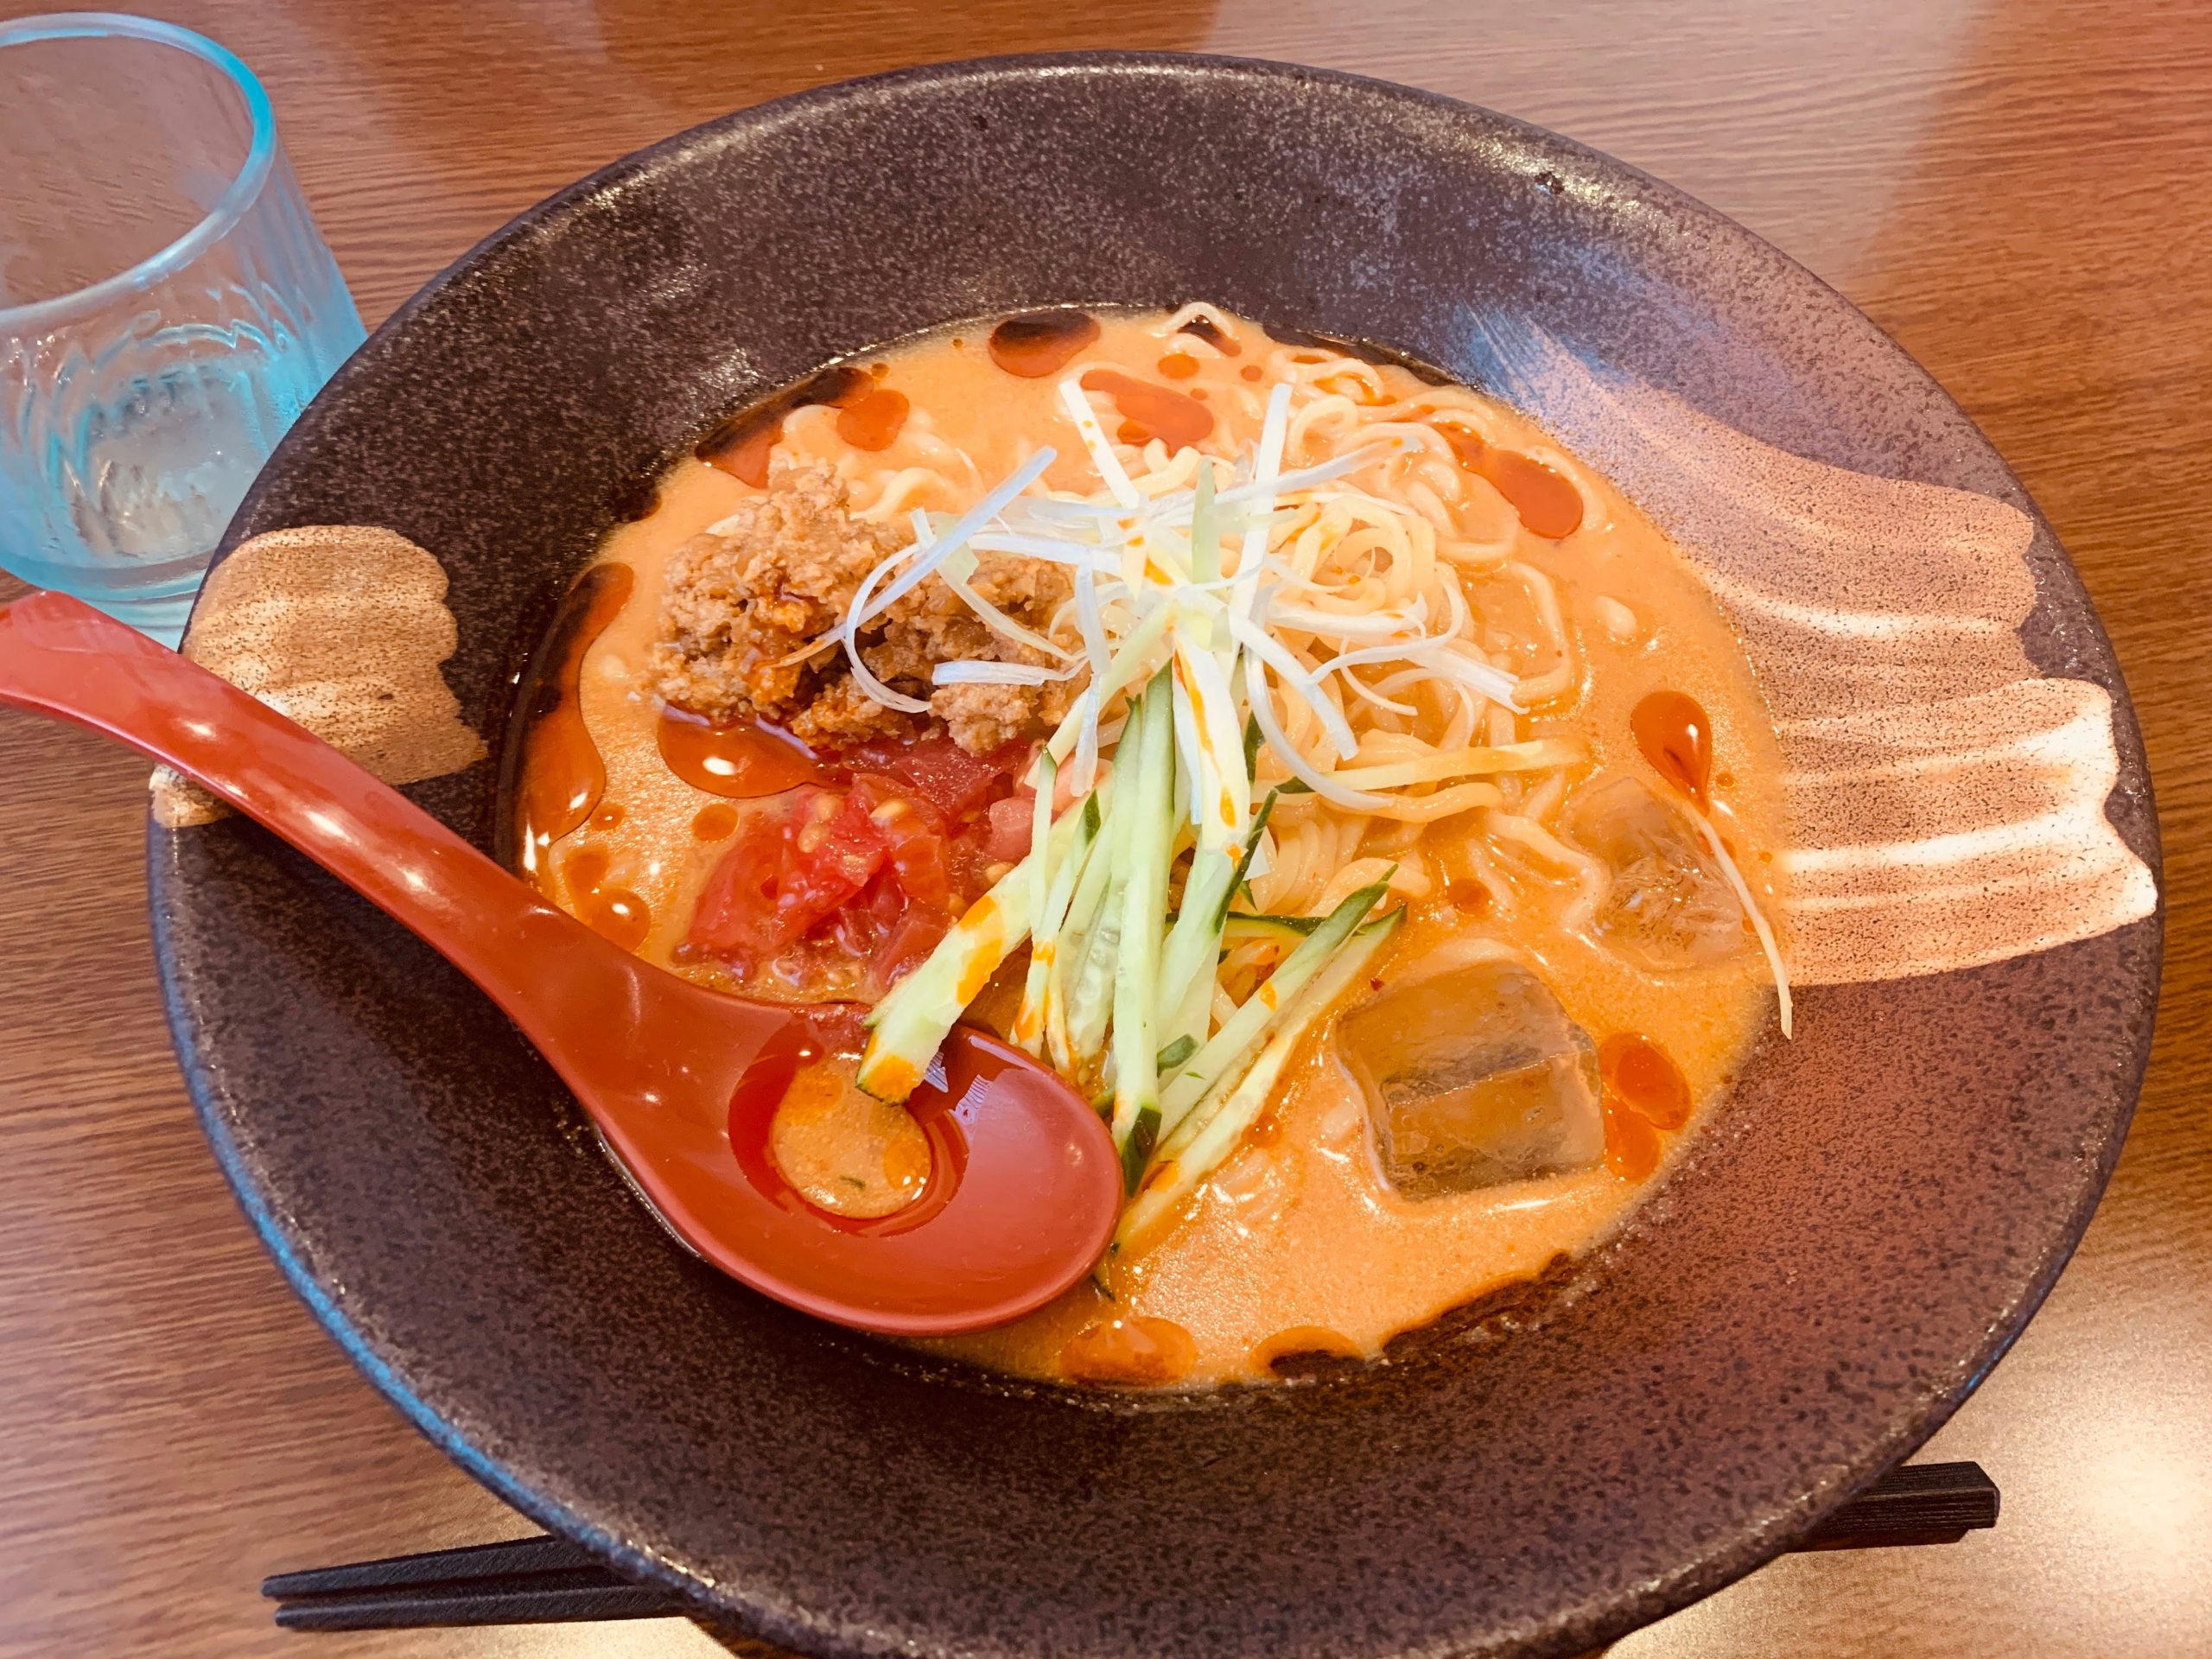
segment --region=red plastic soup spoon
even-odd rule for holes
[[[861,1226],[810,1208],[760,1157],[760,1128],[798,1062],[826,1046],[836,1021],[828,1010],[746,1001],[702,988],[628,954],[560,910],[402,796],[307,731],[207,671],[74,599],[37,592],[0,611],[0,703],[54,716],[107,735],[194,779],[370,899],[461,969],[514,1020],[563,1077],[662,1218],[707,1260],[760,1292],[816,1315],[867,1330],[906,1335],[952,1333],[1006,1321],[1046,1303],[1087,1274],[1106,1247],[1120,1200],[1119,1162],[1102,1121],[1064,1080],[1023,1052],[979,1032],[957,1030],[909,1109],[923,1126],[935,1160],[925,1189],[907,1210]]]

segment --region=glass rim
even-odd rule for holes
[[[29,16],[0,25],[0,50],[48,41],[123,37],[181,49],[219,71],[228,79],[245,100],[251,130],[249,150],[233,178],[214,206],[189,230],[151,255],[96,283],[52,297],[13,307],[0,307],[0,335],[31,334],[93,313],[116,301],[149,288],[190,264],[231,232],[258,199],[272,168],[276,147],[273,111],[264,87],[244,61],[219,43],[186,28],[150,18],[106,12],[60,12]]]

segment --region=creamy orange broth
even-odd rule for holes
[[[1376,1166],[1361,1098],[1324,1028],[1311,1039],[1271,1109],[1174,1224],[1110,1272],[1116,1300],[1087,1286],[1009,1327],[925,1345],[999,1369],[1052,1379],[1087,1351],[1125,1345],[1101,1321],[1172,1320],[1178,1381],[1192,1386],[1266,1375],[1268,1357],[1297,1349],[1374,1355],[1390,1337],[1594,1243],[1617,1227],[1648,1185],[1605,1167],[1414,1203],[1395,1196]],[[1516,555],[1552,576],[1581,658],[1580,690],[1523,721],[1522,736],[1573,735],[1589,750],[1592,772],[1627,772],[1654,781],[1630,734],[1630,711],[1648,692],[1670,688],[1701,702],[1713,728],[1714,819],[1764,902],[1773,895],[1773,855],[1785,846],[1775,746],[1749,664],[1713,601],[1662,535],[1603,479],[1578,467],[1588,509],[1576,531],[1556,542],[1519,530]],[[1757,950],[1716,968],[1653,976],[1556,924],[1573,889],[1529,860],[1479,848],[1475,813],[1418,835],[1378,823],[1363,851],[1427,861],[1433,888],[1373,978],[1377,986],[1424,973],[1470,940],[1502,941],[1534,963],[1592,1041],[1636,1032],[1662,1044],[1702,1107],[1724,1090],[1773,1004]],[[676,971],[703,972],[674,959],[701,886],[746,810],[781,810],[780,803],[724,803],[675,777],[657,749],[658,705],[641,681],[670,555],[755,491],[738,478],[687,457],[669,470],[651,514],[610,533],[601,555],[635,570],[632,594],[583,658],[582,718],[605,762],[607,788],[593,821],[553,849],[556,869],[582,851],[600,885],[633,893],[649,916],[639,953]],[[910,408],[889,447],[860,451],[841,436],[836,408],[803,407],[786,417],[778,453],[827,459],[854,473],[922,464],[953,445],[975,463],[961,499],[915,498],[936,512],[963,509],[1046,440],[1061,451],[1046,480],[1054,488],[1096,489],[1087,457],[1067,434],[1053,376],[1019,378],[994,364],[980,323],[869,355]],[[1238,357],[1191,354],[1196,368],[1164,376],[1157,315],[1108,315],[1067,372],[1103,366],[1204,400],[1216,419],[1200,449],[1229,459],[1257,439],[1268,385],[1243,372],[1278,347],[1249,324]],[[1570,461],[1542,432],[1501,405],[1482,405],[1491,444]],[[1519,524],[1505,498],[1479,485],[1459,507],[1489,532]],[[1500,890],[1475,914],[1454,902],[1478,868]],[[1420,389],[1410,372],[1390,365],[1379,369],[1394,397]],[[1632,638],[1608,631],[1609,601],[1634,613]],[[1672,1158],[1691,1128],[1663,1138]]]

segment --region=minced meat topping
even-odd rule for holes
[[[766,490],[678,550],[668,567],[659,636],[649,668],[654,690],[669,703],[718,721],[752,715],[781,726],[808,744],[836,748],[879,736],[916,736],[926,722],[874,701],[861,691],[832,634],[870,570],[912,541],[905,530],[858,520],[849,511],[846,486],[826,463],[776,470]],[[1082,677],[1038,688],[989,684],[932,687],[930,672],[938,662],[964,658],[1054,665],[1045,654],[992,631],[938,576],[930,576],[860,633],[860,649],[870,671],[900,692],[922,700],[964,750],[982,754],[1016,740],[1041,738],[1065,716],[1082,687]],[[1049,561],[980,552],[969,587],[1022,626],[1072,649],[1071,581],[1065,569]]]

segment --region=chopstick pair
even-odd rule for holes
[[[326,1630],[569,1622],[691,1615],[695,1610],[671,1591],[629,1582],[567,1539],[538,1536],[275,1575],[263,1582],[262,1594],[277,1602],[276,1622],[287,1629]],[[1900,1466],[1834,1514],[1796,1548],[1809,1550],[1949,1542],[1997,1523],[1999,1490],[1977,1464],[1960,1462]]]
[[[504,1541],[416,1554],[275,1575],[263,1581],[262,1594],[278,1603],[274,1618],[281,1627],[302,1630],[376,1630],[430,1626],[580,1622],[683,1615],[691,1611],[672,1592],[623,1580],[583,1548],[566,1539],[540,1535]]]

